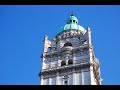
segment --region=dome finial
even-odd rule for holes
[[[72,10],[71,16],[75,16],[74,15]]]

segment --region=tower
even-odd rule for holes
[[[48,36],[45,36],[44,39],[44,48],[43,52],[41,56],[42,60],[42,70],[40,71],[39,75],[41,79],[41,85],[101,85],[100,69],[100,65],[99,60],[95,57],[94,50],[91,38],[91,31],[89,26],[87,29],[78,24],[78,20],[72,13],[68,19],[67,20],[66,24],[62,30],[62,31],[57,34],[52,40],[48,40]]]

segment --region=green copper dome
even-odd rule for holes
[[[61,33],[67,30],[79,30],[85,32],[86,32],[85,28],[79,25],[78,24],[78,20],[73,14],[73,12],[67,20],[66,24],[65,25],[60,32]]]
[[[64,30],[78,30],[85,31],[85,30],[82,26],[78,25],[78,20],[73,14],[68,18],[67,23],[64,27]]]

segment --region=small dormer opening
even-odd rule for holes
[[[69,21],[72,22],[72,20]]]
[[[75,22],[75,20],[72,21]]]

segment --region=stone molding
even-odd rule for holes
[[[47,78],[56,76],[57,73],[59,73],[59,75],[64,75],[66,73],[73,73],[73,71],[77,73],[78,72],[84,71],[88,71],[91,69],[89,68],[92,64],[88,62],[84,63],[78,64],[66,65],[68,66],[62,66],[54,68],[43,70],[39,73],[39,76],[43,78]]]

